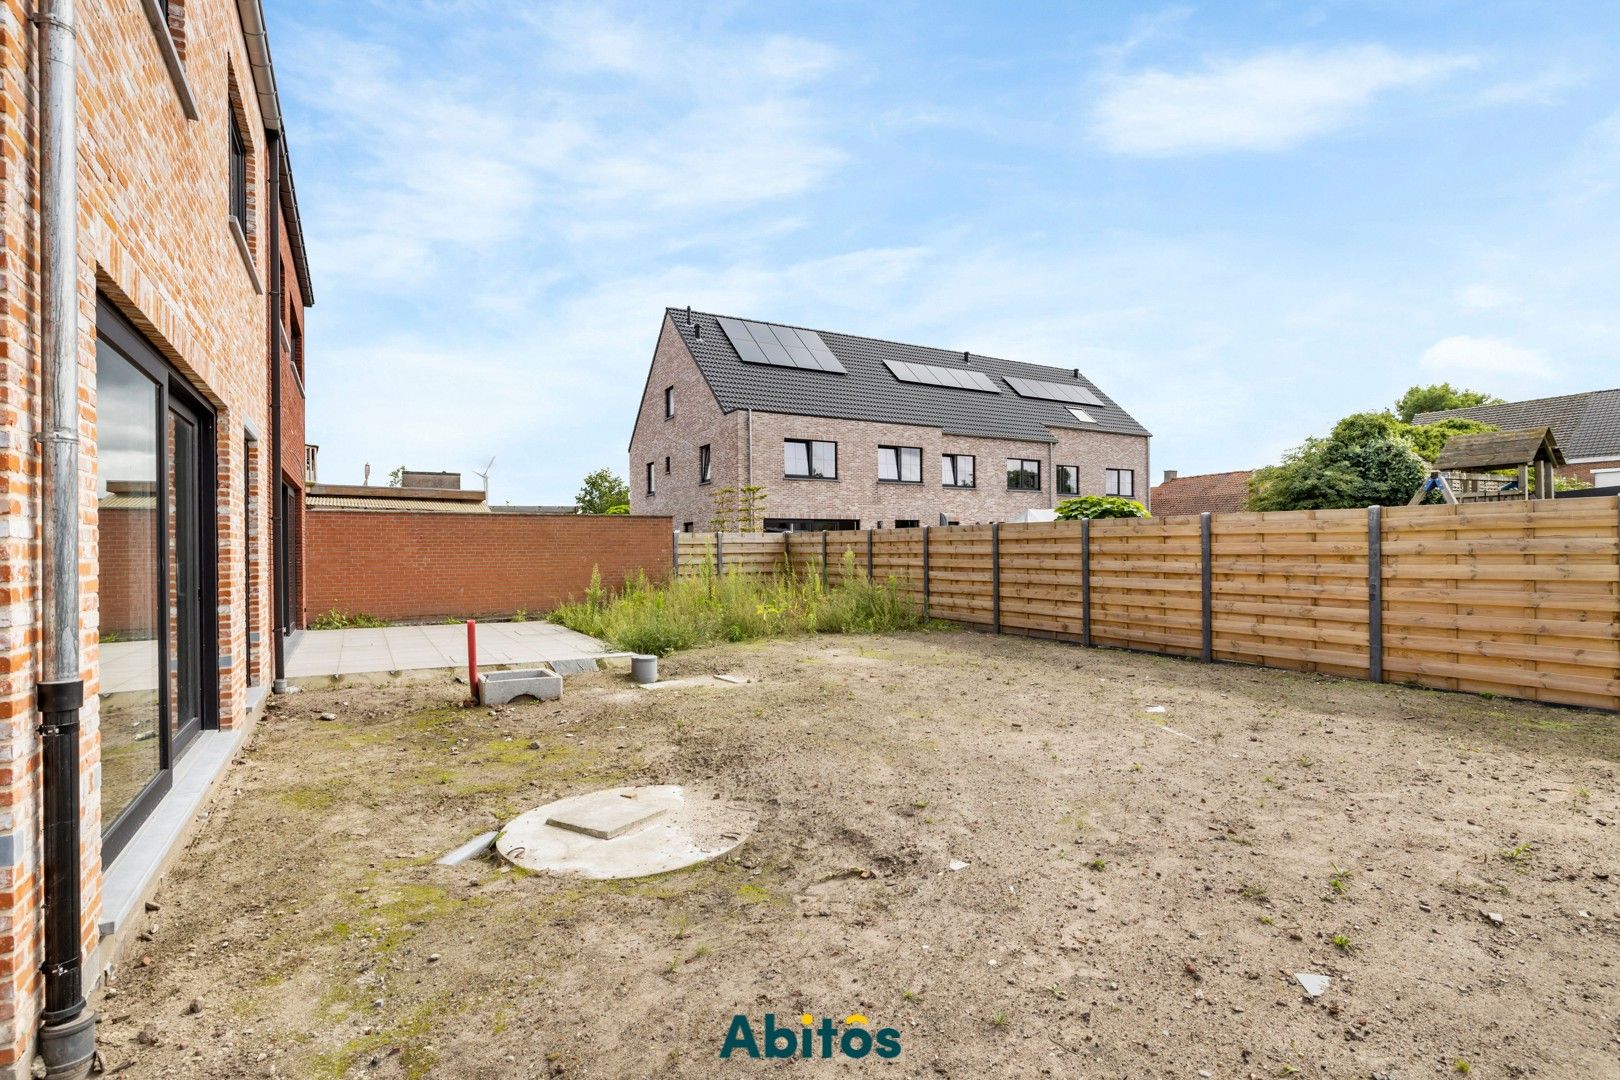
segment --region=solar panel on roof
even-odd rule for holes
[[[1076,384],[1057,383],[1011,377],[1007,377],[1006,381],[1019,396],[1027,398],[1065,402],[1100,407],[1104,407],[1104,402],[1088,390]]]
[[[846,370],[818,335],[812,331],[721,317],[718,322],[743,362],[841,374],[847,374]]]
[[[991,393],[999,393],[998,389],[989,377],[980,372],[963,369],[949,368],[885,359],[884,363],[898,381]]]

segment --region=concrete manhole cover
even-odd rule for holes
[[[592,879],[633,878],[668,872],[711,860],[733,849],[750,834],[756,821],[753,813],[743,807],[674,785],[613,788],[563,799],[524,813],[510,822],[495,843],[501,857],[528,870],[579,874]]]

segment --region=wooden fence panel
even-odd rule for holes
[[[1001,626],[1004,632],[1022,632],[1079,641],[1082,634],[1082,605],[1081,527],[1079,521],[1066,522],[1003,524],[1000,529]]]
[[[1370,648],[1374,614],[1382,636],[1381,670],[1389,681],[1620,710],[1620,499],[1602,499],[1383,508],[1378,536],[1380,604],[1371,609],[1369,512],[1352,510],[1213,515],[1210,522],[1209,609],[1212,659],[1368,678],[1374,668]],[[992,583],[998,581],[1001,630],[1079,640],[1083,628],[1081,526],[1076,522],[940,527],[927,530],[930,615],[975,625],[995,625],[998,606]],[[1091,523],[1091,621],[1094,644],[1192,656],[1202,653],[1205,593],[1200,518],[1101,520]],[[922,599],[924,529],[725,536],[719,540],[727,572],[766,575],[790,567],[799,574],[820,573],[824,542],[829,583],[868,575],[894,581],[916,602]],[[715,537],[700,533],[677,536],[681,577],[694,576],[715,564]]]
[[[930,533],[930,612],[933,617],[976,625],[993,624],[991,525],[936,527]]]
[[[1503,694],[1535,700],[1610,708],[1620,707],[1620,501],[1602,498],[1566,501],[1499,502],[1439,508],[1391,508],[1384,511],[1383,565],[1385,670],[1391,680],[1456,690]]]
[[[1212,515],[1211,599],[1214,659],[1363,678],[1369,677],[1368,626],[1368,515],[1365,509]]]
[[[923,528],[880,530],[874,533],[873,562],[873,579],[879,583],[891,582],[900,594],[918,605],[922,602],[922,575]]]
[[[1162,519],[1093,520],[1091,530],[1092,635],[1095,644],[1181,655],[1199,655],[1202,650],[1200,523],[1194,516]]]

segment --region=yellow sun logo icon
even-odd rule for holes
[[[858,1013],[854,1013],[845,1018],[844,1023],[847,1025],[860,1024],[864,1025],[870,1021],[863,1015]]]
[[[801,1025],[808,1026],[812,1025],[814,1019],[812,1015],[808,1013],[806,1013],[801,1016]]]

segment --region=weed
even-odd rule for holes
[[[1268,891],[1265,885],[1260,883],[1245,883],[1240,886],[1240,895],[1246,899],[1262,903],[1269,899]]]
[[[318,630],[336,630],[358,628],[381,628],[389,625],[385,620],[363,613],[348,613],[335,608],[315,618],[312,627]]]
[[[1086,863],[1087,867],[1095,871],[1101,871],[1105,869],[1107,864],[1101,857],[1097,857]]]
[[[1140,763],[1133,763],[1130,770],[1132,772],[1139,772],[1143,771],[1143,765]]]
[[[523,623],[528,621],[529,614],[526,608],[519,608],[511,617],[511,621],[517,623]]]
[[[914,1002],[918,1000],[919,996],[917,992],[909,988],[902,991],[902,999],[907,1002]]]
[[[1499,854],[1502,859],[1508,862],[1521,871],[1527,867],[1533,856],[1533,845],[1527,841],[1509,848],[1503,849]]]
[[[703,569],[698,575],[654,586],[642,574],[628,580],[618,595],[610,595],[596,572],[582,602],[563,606],[550,614],[550,620],[610,642],[624,650],[661,655],[705,645],[811,633],[882,633],[923,627],[919,608],[892,581],[868,582],[855,570],[851,552],[841,581],[824,587],[818,574],[780,574],[767,578]]]
[[[1048,992],[1057,1000],[1066,1000],[1068,995],[1059,984],[1055,983],[1047,988]]]
[[[1329,887],[1335,895],[1345,895],[1348,891],[1348,885],[1354,873],[1350,870],[1341,868],[1330,863],[1331,869],[1328,879]]]
[[[1574,797],[1579,801],[1589,801],[1591,798],[1591,792],[1586,786],[1577,786],[1574,791]]]
[[[912,801],[911,805],[914,810],[925,810],[929,804],[928,800],[921,799],[917,799]]]
[[[1296,761],[1300,767],[1307,769],[1314,767],[1316,763],[1310,756],[1301,754]]]
[[[1329,939],[1329,943],[1339,951],[1345,954],[1349,954],[1355,951],[1358,947],[1348,936],[1342,933],[1336,933]]]
[[[1007,1026],[1009,1018],[1005,1011],[998,1011],[991,1019],[992,1025],[998,1029],[1003,1029]]]
[[[1261,915],[1258,920],[1261,925],[1269,926],[1274,925],[1274,919],[1269,915]]]
[[[1471,1064],[1465,1059],[1459,1058],[1454,1064],[1453,1068],[1456,1073],[1463,1075],[1471,1074],[1472,1070]]]

